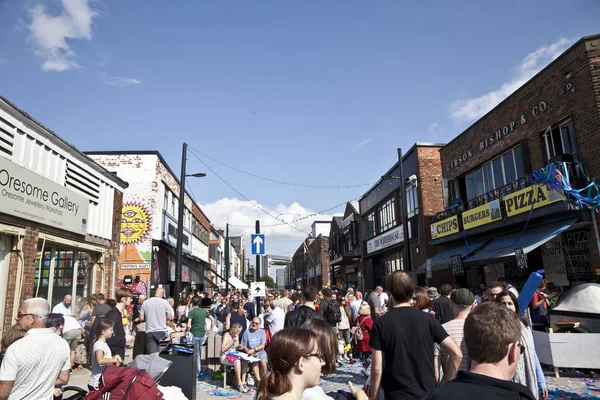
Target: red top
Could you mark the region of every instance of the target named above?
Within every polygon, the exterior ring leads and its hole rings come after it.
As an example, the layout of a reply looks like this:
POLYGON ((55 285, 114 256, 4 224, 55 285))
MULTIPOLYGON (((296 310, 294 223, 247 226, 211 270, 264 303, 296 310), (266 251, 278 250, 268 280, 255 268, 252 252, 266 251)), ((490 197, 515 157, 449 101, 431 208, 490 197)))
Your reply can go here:
MULTIPOLYGON (((543 299, 542 295, 538 292, 536 291, 533 296, 532 301, 532 305, 536 304, 537 303, 543 299)), ((547 309, 547 304, 545 301, 542 305, 543 309, 547 309)))
POLYGON ((361 352, 371 352, 372 350, 369 345, 370 335, 371 330, 373 326, 373 321, 370 316, 359 316, 355 322, 355 326, 358 326, 360 324, 361 331, 363 332, 363 339, 357 342, 356 347, 356 351, 361 352))

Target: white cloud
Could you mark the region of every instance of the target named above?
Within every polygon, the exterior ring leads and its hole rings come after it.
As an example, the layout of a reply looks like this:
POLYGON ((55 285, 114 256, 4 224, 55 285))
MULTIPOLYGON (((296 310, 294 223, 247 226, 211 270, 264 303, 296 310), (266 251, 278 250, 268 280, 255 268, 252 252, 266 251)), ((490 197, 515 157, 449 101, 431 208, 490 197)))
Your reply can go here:
POLYGON ((116 77, 109 76, 104 73, 102 74, 101 75, 103 80, 105 84, 110 85, 119 86, 123 86, 138 85, 142 83, 140 80, 133 78, 127 78, 115 76, 116 77))
MULTIPOLYGON (((239 235, 240 231, 244 233, 246 245, 249 249, 250 235, 254 233, 255 220, 261 220, 261 232, 267 236, 266 251, 276 255, 282 252, 278 250, 269 250, 269 243, 276 243, 280 240, 289 243, 285 245, 277 244, 278 249, 283 246, 293 252, 311 232, 311 225, 314 220, 327 221, 332 220, 332 215, 326 215, 320 214, 291 224, 300 230, 298 231, 268 216, 250 202, 233 198, 224 198, 212 203, 200 206, 214 225, 219 228, 225 228, 226 223, 231 224, 230 235, 239 235), (293 243, 297 238, 297 244, 293 243), (269 225, 279 225, 272 227, 269 225)), ((302 206, 298 203, 293 203, 289 205, 281 204, 271 207, 255 202, 258 206, 288 223, 309 214, 314 213, 314 211, 302 206)), ((340 207, 341 212, 343 212, 343 207, 340 207)))
POLYGON ((36 55, 44 60, 41 68, 45 71, 52 71, 61 72, 80 66, 75 62, 76 56, 69 42, 76 40, 91 40, 92 36, 91 32, 93 20, 97 13, 90 8, 89 0, 61 0, 62 9, 60 14, 56 16, 48 14, 43 4, 37 4, 29 10, 31 20, 28 26, 30 32, 29 39, 32 43, 36 55))
POLYGON ((436 122, 434 122, 430 124, 428 128, 428 133, 429 133, 431 137, 435 138, 439 136, 442 132, 443 134, 443 128, 436 122))
POLYGON ((567 49, 573 42, 571 39, 561 38, 557 42, 542 47, 524 57, 517 67, 514 76, 507 82, 501 85, 499 89, 489 92, 478 97, 467 99, 462 99, 455 102, 450 106, 451 117, 457 121, 471 121, 480 117, 489 111, 521 86, 530 79, 551 61, 555 59, 567 49))
POLYGON ((355 145, 355 149, 358 149, 372 142, 373 140, 373 138, 371 137, 368 138, 361 141, 355 145))

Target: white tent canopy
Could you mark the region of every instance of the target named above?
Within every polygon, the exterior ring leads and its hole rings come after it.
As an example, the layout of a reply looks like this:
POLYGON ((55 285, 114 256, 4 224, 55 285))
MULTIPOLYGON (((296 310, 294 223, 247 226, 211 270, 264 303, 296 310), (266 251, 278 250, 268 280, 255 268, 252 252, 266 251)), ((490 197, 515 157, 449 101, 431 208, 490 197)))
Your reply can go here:
MULTIPOLYGON (((237 289, 249 289, 249 286, 245 283, 236 277, 234 276, 233 276, 229 278, 229 282, 230 286, 232 286, 237 289)), ((223 282, 222 282, 220 286, 225 287, 227 283, 223 282)))

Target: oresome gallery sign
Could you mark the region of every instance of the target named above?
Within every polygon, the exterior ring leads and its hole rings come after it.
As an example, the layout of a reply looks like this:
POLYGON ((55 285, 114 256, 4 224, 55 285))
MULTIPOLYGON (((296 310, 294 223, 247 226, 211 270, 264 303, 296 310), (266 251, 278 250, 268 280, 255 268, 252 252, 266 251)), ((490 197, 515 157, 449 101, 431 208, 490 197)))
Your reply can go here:
POLYGON ((0 212, 8 214, 58 228, 85 235, 87 231, 87 223, 89 204, 89 200, 65 187, 43 177, 0 156, 0 212))

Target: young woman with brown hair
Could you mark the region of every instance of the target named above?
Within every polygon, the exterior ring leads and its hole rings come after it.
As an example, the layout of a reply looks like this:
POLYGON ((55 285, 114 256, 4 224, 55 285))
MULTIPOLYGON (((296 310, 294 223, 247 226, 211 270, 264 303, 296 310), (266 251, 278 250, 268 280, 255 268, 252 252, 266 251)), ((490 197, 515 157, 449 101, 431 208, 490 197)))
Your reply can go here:
POLYGON ((319 338, 317 334, 310 330, 302 328, 295 328, 291 329, 283 329, 273 336, 267 351, 271 369, 261 380, 256 396, 256 400, 300 400, 304 390, 318 385, 321 374, 321 369, 325 364, 325 356, 319 343, 319 338))

